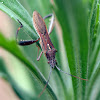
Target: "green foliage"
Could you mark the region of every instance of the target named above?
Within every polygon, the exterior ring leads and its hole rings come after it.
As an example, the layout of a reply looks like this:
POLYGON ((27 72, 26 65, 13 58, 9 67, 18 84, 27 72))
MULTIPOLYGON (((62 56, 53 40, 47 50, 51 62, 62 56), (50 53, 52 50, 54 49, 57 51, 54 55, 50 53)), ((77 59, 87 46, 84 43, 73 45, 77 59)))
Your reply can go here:
MULTIPOLYGON (((35 10, 39 12, 43 17, 49 14, 54 12, 62 31, 64 48, 60 48, 62 44, 59 42, 61 42, 59 37, 58 36, 56 28, 55 28, 50 36, 53 43, 58 52, 56 56, 57 61, 61 68, 67 72, 71 73, 73 75, 86 79, 89 81, 85 81, 77 79, 73 77, 67 76, 60 72, 56 71, 56 69, 55 68, 51 76, 50 83, 51 84, 46 87, 47 92, 45 91, 41 97, 40 100, 46 100, 50 99, 57 100, 98 100, 100 99, 100 88, 94 89, 99 86, 100 78, 100 26, 99 22, 100 18, 100 1, 98 0, 88 0, 87 2, 79 0, 53 0, 49 1, 45 0, 26 0, 18 2, 18 0, 0 0, 0 9, 6 13, 13 19, 18 23, 17 20, 18 19, 22 22, 24 26, 23 31, 22 28, 20 33, 24 33, 18 36, 23 39, 23 37, 27 39, 27 35, 23 34, 26 33, 33 39, 39 38, 35 31, 32 24, 32 12, 35 10), (93 93, 95 92, 96 91, 95 97, 93 93), (67 65, 66 61, 67 63, 68 61, 68 67, 67 65), (64 51, 62 54, 62 50, 64 51)), ((34 100, 38 99, 38 94, 42 91, 43 87, 46 83, 45 78, 48 78, 49 66, 45 57, 43 55, 39 62, 35 61, 37 54, 36 55, 37 49, 35 45, 25 47, 21 48, 16 44, 15 40, 10 40, 6 38, 0 32, 0 46, 5 49, 17 58, 14 62, 18 63, 20 67, 18 70, 26 70, 28 69, 30 71, 27 71, 28 80, 32 80, 29 82, 33 84, 31 86, 34 90, 34 94, 33 96, 30 92, 23 90, 25 89, 18 84, 17 85, 18 78, 17 80, 13 79, 17 76, 15 75, 11 76, 10 71, 4 69, 8 65, 5 65, 3 60, 0 59, 0 75, 6 77, 8 81, 9 81, 18 97, 23 100, 34 100), (21 67, 22 64, 25 67, 21 67), (21 61, 21 65, 20 64, 21 61)), ((50 21, 46 20, 47 28, 50 21)), ((20 73, 21 76, 25 77, 20 73)), ((28 84, 27 87, 29 88, 28 84)))

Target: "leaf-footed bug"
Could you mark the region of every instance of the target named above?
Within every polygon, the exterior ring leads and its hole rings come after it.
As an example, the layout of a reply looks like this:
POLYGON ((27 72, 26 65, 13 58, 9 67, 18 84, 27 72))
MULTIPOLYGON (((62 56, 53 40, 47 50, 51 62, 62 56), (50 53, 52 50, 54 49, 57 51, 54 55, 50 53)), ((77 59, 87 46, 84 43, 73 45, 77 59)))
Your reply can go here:
MULTIPOLYGON (((42 49, 41 53, 40 54, 37 58, 38 62, 39 61, 42 54, 44 53, 47 59, 49 64, 50 64, 50 71, 48 79, 45 86, 43 90, 40 94, 39 96, 43 94, 41 93, 43 93, 45 89, 48 84, 52 70, 52 69, 56 67, 57 69, 58 70, 66 74, 77 78, 82 80, 89 81, 86 79, 80 78, 76 76, 70 74, 63 71, 58 67, 57 68, 57 63, 55 59, 55 55, 57 51, 54 47, 49 36, 49 35, 52 31, 54 27, 54 15, 52 14, 45 16, 47 17, 42 18, 38 12, 36 11, 34 11, 33 14, 33 25, 36 31, 40 38, 39 38, 36 40, 20 41, 18 42, 17 37, 19 30, 23 27, 22 23, 18 20, 18 22, 22 25, 17 29, 16 38, 16 39, 18 43, 19 45, 24 46, 32 44, 38 41, 41 41, 39 42, 42 49), (51 21, 49 26, 49 30, 47 32, 47 28, 46 25, 44 21, 44 19, 51 17, 52 15, 51 21)), ((39 48, 38 46, 38 50, 39 52, 39 48)))

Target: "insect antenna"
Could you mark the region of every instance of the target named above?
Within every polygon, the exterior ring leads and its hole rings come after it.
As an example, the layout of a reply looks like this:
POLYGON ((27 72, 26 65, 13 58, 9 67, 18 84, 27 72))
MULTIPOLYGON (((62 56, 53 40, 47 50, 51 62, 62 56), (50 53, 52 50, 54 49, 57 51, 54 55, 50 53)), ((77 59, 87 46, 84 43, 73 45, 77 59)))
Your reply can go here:
POLYGON ((48 79, 45 86, 44 87, 42 91, 39 95, 38 97, 40 97, 43 93, 47 86, 50 79, 51 74, 52 70, 52 67, 50 67, 50 71, 48 79))
POLYGON ((59 67, 56 66, 56 67, 59 71, 71 76, 82 80, 88 81, 88 79, 85 79, 75 76, 65 72, 66 71, 62 71, 59 67))

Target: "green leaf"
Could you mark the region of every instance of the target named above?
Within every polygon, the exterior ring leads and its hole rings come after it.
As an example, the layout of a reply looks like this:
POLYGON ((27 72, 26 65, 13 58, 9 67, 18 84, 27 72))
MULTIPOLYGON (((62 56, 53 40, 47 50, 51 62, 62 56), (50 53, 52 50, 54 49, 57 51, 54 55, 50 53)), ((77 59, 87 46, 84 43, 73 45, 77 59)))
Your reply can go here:
MULTIPOLYGON (((5 77, 6 75, 6 80, 10 83, 14 91, 18 96, 21 100, 35 100, 38 98, 36 97, 35 97, 29 94, 22 89, 14 80, 7 70, 7 68, 4 63, 3 59, 0 57, 0 74, 1 72, 4 73, 5 77)), ((1 76, 0 75, 0 77, 1 77, 1 76)), ((3 77, 2 76, 2 78, 3 78, 3 77)), ((4 79, 5 79, 5 78, 4 77, 4 79)))
POLYGON ((21 22, 24 26, 25 27, 27 32, 25 32, 29 34, 28 35, 33 39, 35 39, 39 36, 37 36, 33 27, 32 20, 32 18, 23 6, 16 0, 0 0, 0 10, 4 11, 6 13, 12 18, 17 21, 17 19, 21 21, 21 22))
POLYGON ((90 56, 92 51, 93 51, 95 42, 96 38, 95 40, 97 34, 96 33, 98 32, 96 32, 98 28, 99 20, 99 0, 93 0, 93 3, 90 16, 89 22, 88 26, 89 28, 88 32, 89 30, 90 39, 89 43, 90 41, 90 56))
POLYGON ((4 66, 3 61, 0 56, 0 77, 2 77, 2 78, 7 80, 7 77, 6 72, 4 66))
POLYGON ((89 52, 90 60, 89 65, 90 63, 89 69, 88 78, 90 78, 95 67, 96 60, 100 49, 99 47, 100 43, 99 45, 100 37, 100 35, 98 29, 99 31, 99 25, 100 17, 99 19, 100 13, 100 9, 99 0, 94 0, 92 10, 91 11, 91 15, 89 21, 90 19, 88 26, 89 24, 89 31, 88 29, 90 37, 90 42, 89 40, 90 45, 89 52))
MULTIPOLYGON (((96 84, 97 81, 95 80, 99 79, 100 75, 100 63, 99 63, 96 70, 93 74, 89 81, 90 81, 88 85, 87 93, 87 97, 86 95, 87 99, 85 100, 89 100, 90 95, 93 90, 94 92, 93 87, 95 87, 97 83, 96 84)), ((99 94, 99 90, 98 88, 98 92, 99 94)), ((97 98, 97 100, 98 100, 98 99, 97 98)))
MULTIPOLYGON (((87 78, 87 72, 86 74, 87 68, 88 46, 88 41, 87 24, 87 19, 86 10, 81 1, 79 0, 66 0, 68 1, 62 0, 54 0, 55 2, 54 10, 57 18, 60 23, 62 29, 64 42, 65 48, 67 52, 68 61, 71 73, 73 75, 84 78, 87 78)), ((75 100, 84 99, 86 83, 85 81, 78 80, 74 78, 72 78, 72 82, 74 91, 74 94, 75 100)))
MULTIPOLYGON (((15 41, 13 41, 7 40, 0 32, 0 46, 7 50, 8 51, 16 57, 23 63, 25 64, 35 78, 41 82, 41 84, 45 85, 46 83, 46 82, 42 75, 41 74, 41 73, 38 69, 34 63, 32 63, 28 60, 26 58, 22 52, 20 50, 18 46, 17 46, 15 41)), ((50 95, 50 96, 53 100, 57 100, 57 98, 52 90, 48 84, 47 89, 47 90, 50 95)))

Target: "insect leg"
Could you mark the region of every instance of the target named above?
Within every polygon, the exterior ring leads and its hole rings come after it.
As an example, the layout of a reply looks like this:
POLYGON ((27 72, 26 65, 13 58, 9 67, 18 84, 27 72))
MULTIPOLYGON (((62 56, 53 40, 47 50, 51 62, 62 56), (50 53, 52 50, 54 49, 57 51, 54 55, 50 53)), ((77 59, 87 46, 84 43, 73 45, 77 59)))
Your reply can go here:
POLYGON ((40 38, 36 40, 27 40, 19 41, 18 44, 22 46, 26 46, 34 43, 37 42, 40 38))
POLYGON ((37 57, 37 61, 39 61, 42 55, 43 51, 42 50, 39 56, 38 57, 39 51, 39 46, 38 48, 38 52, 37 57))
POLYGON ((20 24, 21 26, 17 29, 16 36, 16 43, 18 41, 17 38, 19 30, 23 27, 22 23, 17 19, 17 20, 20 24))
POLYGON ((50 14, 46 16, 42 19, 46 20, 44 19, 48 18, 52 16, 51 20, 50 18, 50 23, 48 31, 48 33, 49 35, 52 31, 54 27, 54 23, 55 17, 54 19, 54 14, 50 14))
POLYGON ((40 41, 40 38, 36 40, 28 40, 18 41, 17 37, 18 35, 19 30, 23 27, 22 23, 17 19, 21 26, 17 29, 16 36, 16 41, 19 45, 24 46, 32 44, 38 41, 39 39, 40 41))

